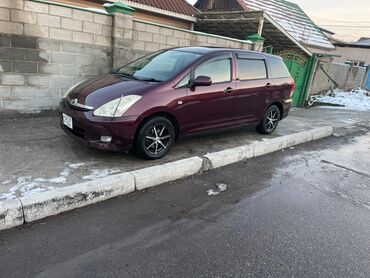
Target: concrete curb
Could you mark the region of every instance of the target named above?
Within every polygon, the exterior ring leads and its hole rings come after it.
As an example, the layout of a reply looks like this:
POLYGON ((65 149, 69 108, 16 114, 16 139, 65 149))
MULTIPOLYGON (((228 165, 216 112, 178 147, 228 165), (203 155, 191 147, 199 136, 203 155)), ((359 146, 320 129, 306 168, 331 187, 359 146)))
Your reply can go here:
POLYGON ((8 229, 30 222, 88 205, 115 197, 158 185, 183 178, 212 169, 214 169, 270 153, 300 144, 331 136, 334 132, 334 127, 327 126, 276 138, 248 145, 207 154, 201 158, 197 156, 160 165, 112 176, 107 177, 93 181, 77 184, 49 192, 40 193, 31 197, 24 197, 14 200, 0 202, 0 230, 8 229))
POLYGON ((207 158, 211 165, 210 169, 214 169, 242 161, 248 159, 253 158, 254 156, 254 149, 253 145, 246 145, 248 146, 243 146, 225 150, 219 152, 211 153, 208 154, 203 157, 207 158))
POLYGON ((19 199, 23 206, 24 222, 31 222, 64 212, 70 210, 81 207, 122 195, 124 195, 135 191, 135 185, 134 176, 129 173, 122 173, 124 174, 115 175, 89 182, 74 185, 48 192, 44 192, 31 197, 23 197, 19 199))
POLYGON ((136 190, 142 190, 146 188, 153 187, 167 182, 172 181, 190 176, 198 173, 202 170, 203 159, 196 157, 185 159, 156 166, 146 168, 138 170, 131 172, 135 178, 136 190))
POLYGON ((22 205, 20 201, 18 199, 14 200, 0 201, 0 230, 3 230, 18 226, 23 224, 24 222, 22 205))

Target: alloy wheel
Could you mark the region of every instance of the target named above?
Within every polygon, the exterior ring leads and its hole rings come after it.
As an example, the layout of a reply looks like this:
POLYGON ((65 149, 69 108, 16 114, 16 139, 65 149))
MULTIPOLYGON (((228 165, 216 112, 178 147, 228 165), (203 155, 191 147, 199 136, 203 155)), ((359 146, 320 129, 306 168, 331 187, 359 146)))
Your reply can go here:
POLYGON ((171 136, 169 130, 167 126, 163 124, 158 124, 153 126, 153 127, 149 129, 145 137, 145 149, 150 153, 154 155, 157 155, 164 151, 170 146, 171 142, 171 136))
POLYGON ((266 118, 265 123, 265 127, 267 131, 275 129, 279 120, 279 114, 278 112, 274 110, 270 110, 267 117, 266 118))

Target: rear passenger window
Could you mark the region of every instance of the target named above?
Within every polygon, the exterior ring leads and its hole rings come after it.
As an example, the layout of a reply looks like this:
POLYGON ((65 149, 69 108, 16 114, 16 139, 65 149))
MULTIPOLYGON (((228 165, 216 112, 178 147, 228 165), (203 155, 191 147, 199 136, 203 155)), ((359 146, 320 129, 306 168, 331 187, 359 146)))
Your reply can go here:
POLYGON ((239 77, 240 80, 267 79, 267 75, 266 66, 264 60, 243 59, 238 59, 239 77))
POLYGON ((269 63, 271 71, 271 77, 274 78, 281 78, 290 77, 290 74, 283 60, 281 59, 275 58, 271 58, 270 60, 269 58, 269 63))

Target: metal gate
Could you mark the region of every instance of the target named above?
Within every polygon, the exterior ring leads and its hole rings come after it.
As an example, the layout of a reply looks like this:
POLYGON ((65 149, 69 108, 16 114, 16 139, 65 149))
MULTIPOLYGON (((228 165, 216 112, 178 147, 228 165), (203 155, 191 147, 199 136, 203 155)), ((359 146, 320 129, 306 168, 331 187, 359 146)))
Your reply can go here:
POLYGON ((365 82, 364 87, 366 90, 370 90, 370 67, 367 72, 367 77, 365 82))
POLYGON ((285 50, 276 54, 282 57, 289 70, 289 71, 295 82, 295 90, 293 96, 293 106, 301 106, 305 98, 305 94, 306 80, 308 77, 308 58, 294 51, 285 50))

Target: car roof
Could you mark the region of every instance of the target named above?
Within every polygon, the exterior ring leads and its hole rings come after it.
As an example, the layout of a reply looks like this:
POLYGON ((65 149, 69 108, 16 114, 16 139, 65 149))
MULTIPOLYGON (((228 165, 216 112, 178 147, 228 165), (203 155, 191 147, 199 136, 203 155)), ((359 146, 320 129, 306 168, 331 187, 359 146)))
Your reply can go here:
POLYGON ((250 54, 251 55, 256 56, 256 55, 267 58, 280 58, 281 60, 281 57, 274 55, 261 52, 254 51, 242 49, 234 48, 228 48, 220 47, 206 46, 202 47, 194 46, 188 46, 190 47, 185 47, 173 48, 173 50, 175 50, 194 53, 200 54, 202 55, 228 51, 232 51, 240 53, 250 54))

